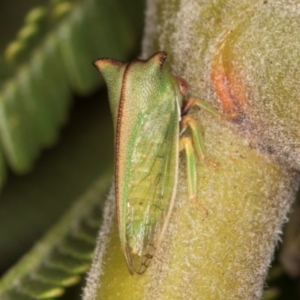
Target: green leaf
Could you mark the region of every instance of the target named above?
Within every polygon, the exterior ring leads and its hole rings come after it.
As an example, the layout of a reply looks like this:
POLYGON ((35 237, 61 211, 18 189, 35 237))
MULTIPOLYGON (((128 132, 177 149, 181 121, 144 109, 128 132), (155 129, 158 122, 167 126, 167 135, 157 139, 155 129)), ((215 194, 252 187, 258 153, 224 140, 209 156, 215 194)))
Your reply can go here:
POLYGON ((64 288, 77 283, 80 279, 79 275, 88 270, 95 243, 97 233, 102 221, 102 204, 111 179, 111 172, 106 172, 105 176, 101 176, 85 195, 81 197, 75 205, 49 233, 36 244, 32 250, 23 257, 21 261, 6 274, 2 279, 0 283, 0 295, 1 299, 9 299, 14 300, 18 297, 38 299, 54 298, 60 295, 64 292, 64 288))
MULTIPOLYGON (((135 49, 139 29, 137 20, 124 13, 125 5, 130 4, 134 8, 134 2, 127 3, 116 0, 109 1, 99 0, 54 2, 48 7, 35 7, 27 15, 23 26, 19 31, 15 38, 7 47, 0 65, 3 82, 0 87, 0 97, 1 101, 0 112, 1 116, 0 131, 0 139, 5 159, 13 171, 19 174, 27 173, 32 167, 42 148, 52 145, 57 141, 61 126, 66 122, 70 106, 70 91, 83 95, 87 95, 96 89, 101 83, 100 77, 91 65, 92 61, 99 57, 108 56, 124 59, 135 49)), ((4 181, 5 175, 4 167, 0 177, 0 184, 4 181)))

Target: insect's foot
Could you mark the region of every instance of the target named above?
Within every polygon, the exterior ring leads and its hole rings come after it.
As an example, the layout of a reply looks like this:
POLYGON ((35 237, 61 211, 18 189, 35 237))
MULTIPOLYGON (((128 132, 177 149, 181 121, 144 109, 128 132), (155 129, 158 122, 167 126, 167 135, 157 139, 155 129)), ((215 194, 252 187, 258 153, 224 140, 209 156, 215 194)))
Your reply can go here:
POLYGON ((230 121, 233 121, 237 119, 238 117, 239 119, 239 113, 236 111, 232 111, 234 112, 231 112, 220 114, 220 118, 223 119, 230 121))
POLYGON ((202 159, 204 162, 209 164, 216 169, 219 168, 220 164, 219 163, 209 159, 208 157, 203 157, 202 159))
POLYGON ((206 219, 207 218, 209 214, 207 209, 202 205, 198 202, 195 196, 191 197, 191 199, 193 203, 201 212, 203 216, 203 219, 206 219))

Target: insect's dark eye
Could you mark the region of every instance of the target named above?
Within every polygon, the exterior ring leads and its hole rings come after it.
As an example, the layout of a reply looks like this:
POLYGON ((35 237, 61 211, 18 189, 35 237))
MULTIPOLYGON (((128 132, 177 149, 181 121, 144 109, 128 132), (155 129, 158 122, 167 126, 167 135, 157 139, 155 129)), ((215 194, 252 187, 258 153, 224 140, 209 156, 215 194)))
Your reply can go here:
POLYGON ((186 95, 188 90, 188 85, 185 79, 181 77, 177 77, 177 79, 180 91, 182 95, 186 95))

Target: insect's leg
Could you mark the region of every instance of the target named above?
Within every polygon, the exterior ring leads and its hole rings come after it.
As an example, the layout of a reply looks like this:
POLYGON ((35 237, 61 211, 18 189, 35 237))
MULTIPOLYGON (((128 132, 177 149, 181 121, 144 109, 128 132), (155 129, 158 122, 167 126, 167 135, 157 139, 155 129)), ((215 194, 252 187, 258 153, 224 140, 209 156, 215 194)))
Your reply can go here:
POLYGON ((186 100, 183 104, 182 109, 182 115, 186 115, 192 107, 197 106, 205 111, 218 118, 221 118, 222 115, 220 114, 218 110, 216 110, 213 106, 206 102, 200 99, 191 97, 187 99, 186 100))
POLYGON ((184 102, 181 110, 182 114, 182 115, 186 115, 191 108, 195 106, 199 107, 200 108, 209 113, 215 117, 221 119, 221 118, 224 119, 231 120, 237 118, 238 114, 237 112, 230 112, 223 114, 221 113, 211 105, 208 103, 198 98, 196 98, 190 97, 184 102))
POLYGON ((188 127, 191 129, 193 142, 194 142, 194 146, 197 154, 199 158, 200 159, 209 163, 215 167, 218 167, 218 164, 208 159, 205 155, 205 148, 202 134, 201 134, 200 130, 196 121, 192 116, 187 115, 182 117, 180 124, 181 128, 181 131, 183 131, 188 127))
POLYGON ((188 189, 189 199, 193 201, 193 202, 202 212, 205 218, 207 217, 208 213, 206 209, 196 201, 197 184, 196 175, 196 161, 192 143, 191 138, 187 137, 181 137, 179 141, 179 145, 180 151, 184 149, 186 154, 187 175, 188 185, 188 189))
POLYGON ((188 188, 189 198, 191 199, 196 197, 196 162, 192 143, 190 138, 188 137, 181 137, 179 141, 179 146, 180 150, 185 150, 186 156, 187 174, 188 184, 188 188))

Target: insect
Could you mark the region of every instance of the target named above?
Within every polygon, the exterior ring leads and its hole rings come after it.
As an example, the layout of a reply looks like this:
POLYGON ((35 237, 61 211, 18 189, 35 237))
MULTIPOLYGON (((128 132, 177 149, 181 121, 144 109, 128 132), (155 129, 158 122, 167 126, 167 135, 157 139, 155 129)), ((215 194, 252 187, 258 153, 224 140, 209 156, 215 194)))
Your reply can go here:
POLYGON ((202 137, 195 120, 187 114, 192 106, 198 106, 219 117, 218 112, 206 103, 196 98, 186 98, 188 87, 186 81, 182 78, 173 76, 163 67, 167 54, 161 51, 151 56, 148 60, 137 60, 127 63, 105 58, 96 60, 94 64, 104 77, 108 88, 110 106, 113 118, 115 137, 115 190, 120 240, 130 272, 134 274, 141 274, 146 271, 160 244, 169 221, 176 194, 179 158, 179 151, 185 149, 187 160, 188 193, 190 199, 196 199, 196 163, 193 147, 200 159, 205 159, 202 137), (189 127, 191 130, 192 138, 180 135, 189 127))

